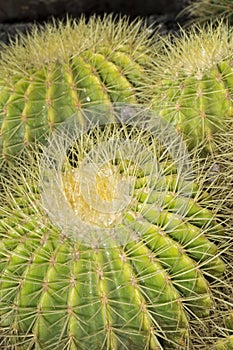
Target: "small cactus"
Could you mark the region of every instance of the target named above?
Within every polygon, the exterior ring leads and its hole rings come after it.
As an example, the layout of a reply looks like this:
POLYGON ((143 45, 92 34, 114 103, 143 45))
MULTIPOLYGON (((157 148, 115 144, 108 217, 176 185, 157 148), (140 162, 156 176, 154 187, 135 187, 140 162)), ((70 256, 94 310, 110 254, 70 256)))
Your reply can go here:
POLYGON ((174 42, 165 39, 164 50, 160 56, 160 60, 156 60, 158 67, 154 69, 154 79, 157 83, 154 86, 152 102, 152 106, 158 113, 161 116, 171 123, 182 134, 190 149, 194 147, 204 146, 204 154, 215 151, 215 136, 219 133, 225 133, 229 128, 228 123, 233 120, 232 98, 233 88, 233 71, 232 30, 222 23, 219 23, 216 27, 212 23, 204 28, 200 26, 194 26, 187 31, 182 29, 180 38, 174 38, 174 42))
POLYGON ((8 169, 11 176, 1 175, 4 190, 1 195, 5 204, 1 209, 0 234, 0 331, 7 348, 26 350, 30 349, 137 350, 187 349, 189 344, 190 320, 208 316, 213 307, 211 281, 219 281, 225 269, 216 243, 224 234, 224 229, 218 222, 214 208, 208 210, 203 203, 211 203, 208 194, 194 181, 186 149, 169 124, 155 118, 154 114, 129 106, 99 114, 100 123, 96 123, 96 113, 82 112, 82 125, 75 117, 71 123, 63 123, 52 136, 38 164, 31 161, 23 167, 8 169))
POLYGON ((147 71, 151 64, 154 56, 149 37, 149 33, 141 20, 131 22, 126 17, 115 19, 107 14, 103 19, 94 16, 89 19, 69 20, 65 24, 61 22, 48 24, 41 28, 35 27, 29 35, 20 37, 15 42, 5 48, 0 54, 0 153, 5 160, 18 155, 24 148, 30 146, 36 139, 44 143, 49 132, 53 130, 64 120, 83 108, 85 109, 94 104, 109 104, 116 102, 134 103, 143 101, 143 91, 149 83, 147 71))

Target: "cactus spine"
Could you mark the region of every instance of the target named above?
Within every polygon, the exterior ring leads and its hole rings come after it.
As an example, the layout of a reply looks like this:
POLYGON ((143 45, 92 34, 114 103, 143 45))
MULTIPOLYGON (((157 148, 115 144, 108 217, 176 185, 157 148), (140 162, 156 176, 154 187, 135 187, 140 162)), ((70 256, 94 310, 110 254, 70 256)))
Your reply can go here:
POLYGON ((194 18, 194 21, 203 22, 211 20, 215 20, 216 18, 223 17, 229 21, 232 25, 233 17, 233 4, 231 0, 189 0, 190 4, 185 8, 184 12, 188 13, 190 16, 194 18))

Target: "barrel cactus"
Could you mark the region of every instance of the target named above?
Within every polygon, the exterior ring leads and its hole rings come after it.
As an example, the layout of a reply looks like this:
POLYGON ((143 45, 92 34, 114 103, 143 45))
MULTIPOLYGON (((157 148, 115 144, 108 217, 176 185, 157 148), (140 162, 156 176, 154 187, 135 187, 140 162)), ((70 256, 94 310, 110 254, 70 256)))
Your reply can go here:
POLYGON ((147 71, 151 65, 154 55, 149 34, 141 20, 130 22, 127 17, 117 18, 107 14, 104 18, 92 17, 88 20, 83 17, 78 20, 69 20, 65 23, 61 22, 55 22, 41 27, 35 26, 27 36, 21 36, 0 52, 0 153, 5 160, 18 155, 26 147, 30 146, 34 140, 45 141, 48 133, 56 128, 58 124, 82 108, 86 108, 96 103, 109 104, 113 102, 137 103, 143 101, 143 91, 149 83, 147 71))
POLYGON ((210 24, 203 28, 200 26, 193 26, 188 30, 181 30, 181 38, 173 38, 173 41, 165 39, 164 49, 161 54, 160 59, 155 61, 157 66, 152 73, 156 82, 153 91, 152 106, 160 115, 173 124, 176 128, 184 137, 190 149, 197 146, 203 146, 203 154, 215 151, 215 135, 226 132, 229 128, 229 124, 232 120, 232 103, 233 81, 232 58, 232 30, 222 23, 216 25, 210 24))
POLYGON ((126 105, 92 112, 83 110, 60 126, 52 135, 42 155, 35 161, 35 153, 27 166, 8 168, 11 176, 2 174, 1 178, 4 189, 1 194, 4 205, 1 209, 0 230, 0 327, 3 347, 15 349, 43 349, 142 350, 189 349, 190 321, 207 317, 214 307, 211 284, 220 280, 225 268, 216 243, 224 236, 224 228, 218 221, 217 213, 208 193, 196 183, 186 148, 171 126, 140 107, 126 105))

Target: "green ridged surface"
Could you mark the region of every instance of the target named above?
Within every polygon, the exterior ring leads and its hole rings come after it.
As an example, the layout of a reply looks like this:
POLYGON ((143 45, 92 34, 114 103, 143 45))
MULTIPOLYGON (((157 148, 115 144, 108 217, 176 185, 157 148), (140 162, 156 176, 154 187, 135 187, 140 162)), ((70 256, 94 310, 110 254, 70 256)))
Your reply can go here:
POLYGON ((116 21, 110 15, 102 20, 94 17, 85 23, 85 19, 81 19, 78 23, 69 21, 65 24, 57 23, 39 31, 26 38, 22 39, 20 43, 7 48, 1 55, 0 73, 1 77, 0 86, 0 152, 5 159, 17 155, 36 140, 44 143, 49 132, 55 129, 58 124, 82 109, 86 109, 94 104, 110 104, 116 102, 134 103, 143 101, 143 90, 149 81, 147 71, 150 67, 153 56, 148 35, 139 29, 144 25, 139 21, 130 24, 128 18, 123 18, 116 21))
POLYGON ((210 152, 214 149, 214 134, 226 131, 226 121, 232 117, 232 110, 233 106, 231 97, 233 92, 233 72, 230 60, 225 62, 221 62, 214 68, 200 77, 180 77, 171 81, 162 81, 154 91, 153 104, 153 108, 158 111, 159 115, 163 117, 176 127, 177 131, 184 135, 190 149, 207 142, 206 150, 210 152))
POLYGON ((186 349, 189 343, 189 322, 192 318, 208 316, 214 306, 211 293, 210 278, 220 278, 224 270, 224 264, 219 256, 217 247, 209 238, 223 235, 223 229, 215 220, 214 215, 197 201, 197 185, 187 179, 185 185, 194 190, 187 195, 180 190, 178 184, 181 180, 178 174, 167 170, 165 182, 169 187, 146 180, 146 172, 140 170, 136 173, 137 179, 134 194, 137 203, 128 208, 118 229, 124 232, 134 231, 139 238, 117 247, 88 247, 63 234, 54 226, 38 204, 39 194, 31 192, 29 197, 25 196, 14 199, 19 207, 9 211, 9 215, 3 215, 0 224, 0 327, 6 342, 16 349, 24 350, 28 349, 47 350, 51 349, 94 350, 141 350, 186 349), (146 188, 153 190, 151 196, 145 198, 146 188), (32 205, 36 200, 37 208, 32 205))
POLYGON ((177 130, 184 138, 187 142, 189 149, 199 146, 203 148, 204 154, 215 151, 215 135, 225 135, 229 130, 229 122, 232 122, 233 110, 232 98, 233 94, 232 46, 232 28, 228 27, 222 23, 214 24, 212 23, 205 27, 198 26, 194 26, 189 29, 181 30, 181 37, 177 38, 173 38, 174 42, 170 40, 165 40, 164 49, 159 56, 161 61, 160 66, 157 61, 153 77, 155 81, 151 106, 156 110, 158 114, 175 126, 177 130))

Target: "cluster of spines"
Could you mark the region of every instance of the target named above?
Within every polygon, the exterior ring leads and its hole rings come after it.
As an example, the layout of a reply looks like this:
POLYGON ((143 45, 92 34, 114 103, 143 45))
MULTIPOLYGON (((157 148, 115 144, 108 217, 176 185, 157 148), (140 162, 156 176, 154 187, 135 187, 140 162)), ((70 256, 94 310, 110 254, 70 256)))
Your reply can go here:
POLYGON ((228 131, 228 123, 232 116, 232 79, 233 75, 232 66, 232 54, 231 50, 232 30, 220 22, 215 27, 212 23, 203 29, 199 26, 193 27, 188 31, 181 31, 182 37, 174 38, 174 42, 165 39, 164 50, 160 57, 164 69, 161 71, 159 65, 155 72, 155 78, 157 83, 152 94, 152 106, 157 112, 160 115, 176 127, 177 131, 182 135, 187 142, 190 150, 196 147, 201 147, 205 144, 206 152, 214 152, 215 148, 215 135, 224 132, 228 131))
POLYGON ((233 5, 231 0, 217 0, 219 1, 211 0, 190 0, 188 5, 183 11, 183 13, 189 14, 191 18, 191 21, 198 22, 204 22, 212 20, 216 20, 216 18, 220 18, 221 17, 226 19, 231 23, 232 23, 233 17, 233 5))
MULTIPOLYGON (((144 172, 140 169, 134 195, 138 203, 126 214, 120 229, 127 233, 130 229, 137 233, 139 239, 120 247, 89 247, 81 245, 59 231, 44 214, 36 187, 30 185, 30 177, 21 174, 22 185, 14 188, 16 192, 14 202, 2 209, 1 230, 1 323, 2 332, 15 345, 27 349, 36 345, 40 349, 47 349, 67 347, 71 349, 105 348, 110 349, 153 349, 187 348, 190 319, 200 320, 201 316, 207 317, 213 305, 209 279, 219 279, 225 268, 219 256, 217 246, 206 237, 214 239, 223 235, 221 225, 216 222, 210 211, 198 204, 199 187, 189 180, 184 183, 168 162, 165 181, 154 183, 148 167, 144 172), (160 206, 155 206, 156 201, 160 206)), ((3 180, 9 183, 18 183, 19 179, 8 179, 3 180)), ((7 196, 13 197, 7 185, 7 196)))
MULTIPOLYGON (((44 350, 66 346, 74 350, 80 345, 84 349, 101 346, 110 349, 167 349, 186 346, 190 317, 198 318, 208 315, 213 306, 212 293, 206 277, 220 282, 224 267, 216 246, 208 240, 207 236, 221 241, 221 226, 213 220, 212 215, 196 203, 196 191, 189 199, 177 188, 180 178, 168 172, 165 185, 150 183, 152 189, 149 195, 144 189, 148 181, 146 174, 137 180, 135 195, 140 203, 127 215, 121 229, 131 229, 140 234, 141 239, 122 248, 111 250, 78 247, 70 250, 70 240, 57 232, 42 216, 32 195, 32 209, 26 209, 22 203, 17 205, 19 210, 13 210, 16 220, 16 227, 9 217, 9 208, 7 218, 1 220, 2 232, 2 268, 3 273, 1 297, 3 302, 1 327, 5 329, 12 346, 26 348, 35 346, 44 350), (152 205, 160 197, 162 209, 152 205), (95 329, 95 323, 88 323, 95 318, 101 328, 95 329), (94 346, 91 335, 95 336, 97 342, 94 346), (79 296, 82 292, 88 297, 84 299, 79 296), (80 290, 76 288, 78 274, 80 290), (77 331, 77 323, 84 325, 77 331), (38 304, 38 296, 43 294, 41 300, 38 304), (7 332, 11 322, 14 326, 7 332), (45 280, 42 271, 47 272, 45 280), (123 320, 125 327, 119 326, 123 320), (78 344, 80 337, 84 342, 78 344), (80 320, 79 313, 85 318, 80 320), (92 317, 93 307, 96 312, 92 317), (75 306, 69 301, 74 300, 75 306), (48 309, 52 304, 53 310, 48 309)), ((143 68, 143 55, 141 47, 133 63, 127 52, 133 49, 127 42, 115 54, 107 46, 94 53, 88 49, 82 50, 82 56, 70 56, 64 63, 54 61, 48 71, 42 67, 36 72, 30 67, 30 74, 25 79, 26 65, 22 70, 19 83, 14 82, 20 77, 15 75, 11 82, 14 97, 9 89, 2 88, 2 131, 6 136, 4 154, 10 153, 11 145, 18 151, 51 130, 64 119, 56 112, 62 110, 63 115, 77 112, 81 107, 100 100, 107 104, 117 101, 136 102, 135 95, 143 68), (96 81, 93 65, 105 82, 104 86, 96 81), (45 107, 44 120, 38 121, 35 117, 45 107), (74 76, 79 78, 80 87, 74 87, 74 76), (17 108, 20 108, 21 125, 17 122, 17 108), (77 65, 82 67, 80 75, 74 75, 77 65), (118 65, 121 69, 116 71, 113 64, 118 65), (106 58, 111 57, 111 63, 106 58), (86 80, 88 74, 91 80, 86 80), (70 106, 66 105, 68 99, 70 106)), ((198 142, 203 140, 203 133, 212 143, 212 134, 215 130, 215 118, 207 125, 205 112, 199 107, 206 105, 210 94, 218 92, 224 95, 223 110, 233 110, 229 98, 232 89, 231 78, 231 65, 222 60, 217 66, 219 74, 211 76, 216 83, 214 92, 197 87, 197 109, 202 112, 203 129, 196 135, 198 142), (224 90, 222 85, 228 85, 229 90, 224 90)), ((184 89, 191 90, 196 81, 203 83, 204 70, 196 73, 195 78, 187 77, 188 85, 178 82, 182 97, 184 89)), ((190 108, 189 101, 176 99, 175 107, 179 113, 181 107, 190 108)), ((10 79, 8 73, 15 70, 14 61, 4 79, 10 79)), ((38 57, 37 66, 46 63, 38 57)), ((175 91, 171 89, 170 94, 179 95, 175 86, 175 91)), ((209 78, 204 78, 208 89, 209 78)), ((191 98, 196 93, 189 90, 191 98)), ((189 135, 189 127, 183 131, 189 135)), ((182 126, 174 121, 178 129, 182 126)), ((191 182, 189 189, 194 188, 191 182)))

